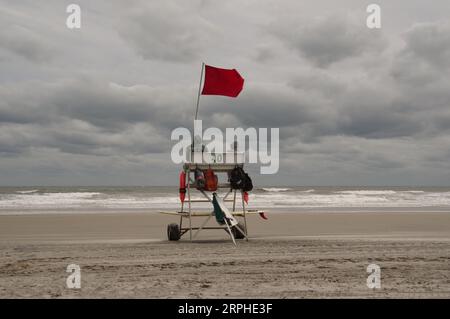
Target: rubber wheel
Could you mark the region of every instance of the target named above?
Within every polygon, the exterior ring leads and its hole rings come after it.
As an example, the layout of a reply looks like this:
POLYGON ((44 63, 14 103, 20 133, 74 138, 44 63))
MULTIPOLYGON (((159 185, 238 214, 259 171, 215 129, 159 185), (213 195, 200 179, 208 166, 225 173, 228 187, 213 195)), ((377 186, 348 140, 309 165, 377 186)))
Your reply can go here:
POLYGON ((167 232, 168 240, 171 241, 177 241, 180 239, 181 235, 180 229, 178 224, 174 223, 167 225, 167 232))
POLYGON ((242 233, 241 230, 245 232, 245 226, 240 221, 237 226, 239 226, 239 229, 235 226, 231 228, 231 230, 235 239, 243 239, 245 238, 245 234, 242 233))

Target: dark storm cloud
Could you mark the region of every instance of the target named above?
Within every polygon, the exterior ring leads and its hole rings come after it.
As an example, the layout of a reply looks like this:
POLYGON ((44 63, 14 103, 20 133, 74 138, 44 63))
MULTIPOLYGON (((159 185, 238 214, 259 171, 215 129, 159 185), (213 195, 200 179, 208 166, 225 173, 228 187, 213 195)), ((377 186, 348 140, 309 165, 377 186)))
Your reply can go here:
POLYGON ((186 88, 179 88, 175 94, 171 88, 160 88, 143 85, 137 86, 125 86, 101 80, 85 78, 78 79, 62 80, 58 83, 48 83, 42 84, 35 82, 12 86, 8 85, 0 88, 1 101, 0 106, 0 121, 7 123, 41 123, 56 122, 62 118, 83 120, 93 125, 107 129, 135 123, 147 122, 159 127, 171 129, 176 126, 182 125, 185 118, 180 110, 187 107, 193 107, 184 100, 186 88))
POLYGON ((31 81, 19 84, 11 84, 0 86, 0 123, 31 124, 45 124, 55 120, 55 110, 48 102, 48 92, 52 90, 52 85, 49 85, 31 81))
POLYGON ((113 131, 109 130, 108 131, 92 126, 85 122, 72 120, 65 120, 62 118, 57 122, 45 125, 36 125, 24 127, 10 124, 0 127, 0 142, 3 152, 15 153, 19 154, 34 149, 45 148, 58 150, 65 153, 74 154, 92 154, 102 156, 110 156, 120 154, 143 154, 163 152, 167 152, 170 148, 166 141, 166 136, 157 131, 150 124, 134 124, 122 129, 113 131))
POLYGON ((446 133, 446 120, 448 116, 448 107, 450 103, 450 79, 448 75, 450 67, 450 26, 448 21, 438 21, 431 23, 414 25, 402 35, 404 46, 393 58, 390 74, 395 82, 399 99, 394 107, 406 118, 408 117, 421 125, 421 130, 416 126, 415 134, 421 136, 438 136, 446 133))
POLYGON ((371 33, 360 21, 356 22, 349 17, 337 15, 331 15, 314 20, 304 21, 301 22, 297 20, 287 23, 284 21, 279 21, 277 25, 270 27, 275 27, 274 33, 289 47, 297 51, 303 57, 320 67, 327 67, 334 63, 357 56, 361 55, 367 52, 380 51, 384 48, 385 44, 379 33, 371 33))
POLYGON ((419 119, 411 118, 411 115, 406 115, 401 113, 397 113, 388 108, 384 110, 376 109, 361 110, 357 108, 353 108, 352 110, 345 110, 348 112, 340 116, 338 120, 338 127, 335 133, 356 136, 371 138, 383 138, 409 136, 413 135, 422 130, 422 126, 419 119))
POLYGON ((171 129, 182 124, 184 119, 181 110, 187 105, 183 99, 183 89, 174 94, 171 89, 145 86, 146 85, 128 87, 113 83, 109 83, 101 81, 88 81, 77 81, 61 87, 56 92, 52 99, 49 103, 59 109, 58 113, 64 116, 85 121, 97 126, 105 128, 114 128, 133 123, 148 123, 162 128, 171 129))
POLYGON ((186 107, 183 102, 182 95, 170 94, 164 89, 153 88, 145 86, 127 87, 112 83, 84 79, 53 84, 39 85, 35 83, 11 90, 3 87, 0 91, 1 100, 0 107, 0 121, 4 124, 0 129, 5 139, 4 144, 8 141, 8 152, 12 152, 15 146, 18 153, 31 147, 50 147, 69 153, 107 155, 118 153, 134 153, 138 154, 155 152, 168 151, 170 146, 166 141, 172 128, 186 124, 186 120, 180 113, 178 108, 186 107))
POLYGON ((202 115, 208 116, 212 116, 218 112, 226 112, 234 115, 243 124, 247 126, 260 127, 278 127, 297 126, 317 118, 317 108, 312 107, 316 101, 312 99, 308 99, 309 96, 302 96, 293 90, 285 86, 273 87, 257 86, 251 87, 246 87, 246 93, 241 96, 238 101, 233 102, 230 106, 230 101, 226 98, 203 98, 203 102, 209 106, 203 109, 202 115))
POLYGON ((339 97, 335 96, 335 104, 338 109, 336 120, 336 130, 332 133, 337 134, 370 138, 390 138, 406 136, 413 136, 423 131, 424 128, 420 116, 420 112, 406 109, 410 106, 405 106, 399 98, 391 90, 377 86, 368 88, 365 84, 361 85, 356 85, 349 89, 339 97))
POLYGON ((448 87, 449 83, 448 71, 450 67, 450 23, 447 21, 415 25, 402 35, 405 42, 405 47, 395 58, 391 73, 395 79, 413 93, 418 92, 424 93, 426 97, 434 97, 427 102, 435 103, 440 102, 443 104, 447 104, 450 98, 448 87))

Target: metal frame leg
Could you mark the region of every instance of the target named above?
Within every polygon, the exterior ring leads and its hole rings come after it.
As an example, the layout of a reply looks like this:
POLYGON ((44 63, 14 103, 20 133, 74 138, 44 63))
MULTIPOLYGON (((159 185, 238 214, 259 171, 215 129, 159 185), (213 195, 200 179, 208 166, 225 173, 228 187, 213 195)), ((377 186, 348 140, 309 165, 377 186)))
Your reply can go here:
POLYGON ((203 228, 207 224, 210 219, 211 219, 212 215, 208 217, 201 225, 195 233, 193 237, 195 239, 196 237, 203 228))
MULTIPOLYGON (((179 227, 181 232, 182 225, 183 217, 181 214, 180 218, 179 227)), ((184 212, 184 201, 182 201, 181 204, 181 212, 184 212)), ((186 186, 185 184, 184 187, 186 186)))
POLYGON ((190 185, 190 169, 187 170, 187 174, 188 178, 187 177, 188 184, 188 200, 189 218, 189 225, 190 239, 192 242, 192 219, 191 202, 190 185))
POLYGON ((248 238, 248 236, 247 222, 246 215, 246 211, 244 197, 244 191, 241 191, 242 204, 243 210, 244 221, 245 233, 246 241, 250 240, 248 238))

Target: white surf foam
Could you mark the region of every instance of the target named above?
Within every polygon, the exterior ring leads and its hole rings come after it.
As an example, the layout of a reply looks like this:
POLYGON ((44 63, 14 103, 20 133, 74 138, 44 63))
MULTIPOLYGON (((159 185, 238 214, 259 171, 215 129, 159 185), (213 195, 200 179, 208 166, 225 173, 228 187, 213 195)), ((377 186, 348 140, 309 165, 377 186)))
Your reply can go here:
POLYGON ((93 200, 93 196, 101 194, 94 192, 90 192, 46 193, 38 194, 29 192, 31 193, 11 194, 3 195, 0 201, 0 208, 66 208, 77 207, 93 200))
POLYGON ((20 191, 16 191, 16 193, 24 194, 28 194, 38 192, 38 190, 36 189, 32 189, 34 190, 26 190, 20 191))
POLYGON ((360 195, 390 195, 395 194, 398 192, 391 190, 348 190, 344 191, 339 191, 335 193, 344 194, 348 194, 353 195, 351 194, 360 195))
POLYGON ((119 209, 134 208, 162 208, 170 206, 175 208, 179 203, 178 195, 158 196, 142 196, 142 194, 136 196, 132 194, 106 194, 98 192, 54 192, 52 193, 45 193, 3 194, 0 198, 0 209, 63 209, 86 208, 115 208, 119 209))
MULTIPOLYGON (((273 207, 300 208, 365 208, 430 207, 450 208, 450 191, 391 190, 325 190, 321 189, 300 190, 293 188, 267 188, 262 191, 250 192, 250 208, 269 208, 273 207)), ((35 192, 20 193, 13 191, 7 194, 0 194, 0 211, 15 210, 71 210, 79 208, 120 209, 180 209, 180 203, 177 191, 167 191, 154 193, 145 191, 127 192, 116 191, 112 192, 81 192, 77 191, 71 192, 47 192, 43 193, 35 192)), ((195 207, 211 208, 210 203, 199 203, 195 207)))
POLYGON ((278 188, 272 187, 274 188, 263 188, 261 189, 267 192, 285 192, 290 190, 290 188, 278 188))
POLYGON ((284 193, 272 193, 256 194, 252 195, 254 202, 263 207, 303 207, 307 208, 322 207, 359 207, 363 208, 378 207, 450 207, 450 192, 429 192, 382 190, 358 190, 356 191, 339 191, 327 193, 305 193, 301 191, 284 193))

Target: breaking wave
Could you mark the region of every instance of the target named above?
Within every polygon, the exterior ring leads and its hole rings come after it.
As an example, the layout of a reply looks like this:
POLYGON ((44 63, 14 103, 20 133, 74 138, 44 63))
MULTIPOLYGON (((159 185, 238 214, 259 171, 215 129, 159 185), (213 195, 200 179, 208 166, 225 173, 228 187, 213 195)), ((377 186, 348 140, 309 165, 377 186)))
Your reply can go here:
POLYGON ((270 192, 285 192, 290 190, 290 188, 278 188, 272 187, 274 188, 262 188, 263 191, 270 192))
MULTIPOLYGON (((405 189, 401 190, 385 189, 367 189, 323 188, 310 189, 299 187, 282 188, 278 187, 269 187, 267 188, 257 189, 249 194, 249 208, 256 208, 345 208, 403 208, 438 207, 450 210, 450 189, 437 190, 433 189, 405 189)), ((86 188, 86 191, 64 189, 60 190, 48 191, 44 189, 11 189, 0 191, 0 214, 10 211, 30 210, 43 211, 50 210, 58 212, 73 211, 80 209, 142 209, 155 210, 180 209, 180 203, 177 188, 152 188, 144 189, 136 187, 129 189, 120 188, 92 189, 86 188)), ((210 203, 200 203, 198 207, 211 208, 210 203)), ((195 193, 196 199, 201 199, 201 194, 195 193)))
POLYGON ((339 191, 335 193, 342 194, 348 194, 353 195, 351 194, 360 195, 390 195, 395 194, 398 192, 391 190, 348 190, 344 191, 339 191))
POLYGON ((25 194, 35 193, 39 191, 40 190, 34 189, 32 190, 28 190, 16 191, 16 193, 25 194))

